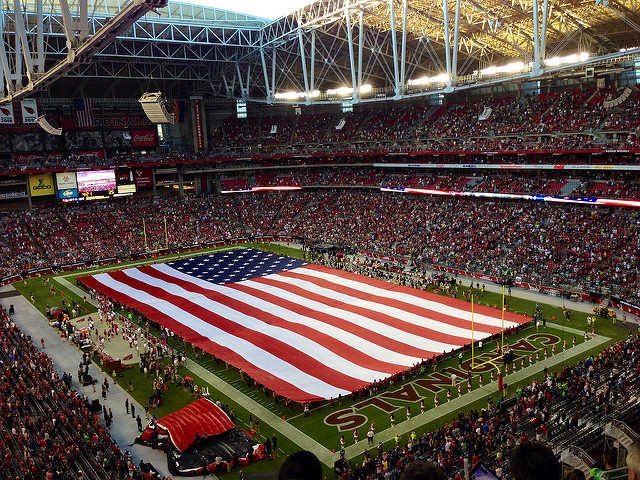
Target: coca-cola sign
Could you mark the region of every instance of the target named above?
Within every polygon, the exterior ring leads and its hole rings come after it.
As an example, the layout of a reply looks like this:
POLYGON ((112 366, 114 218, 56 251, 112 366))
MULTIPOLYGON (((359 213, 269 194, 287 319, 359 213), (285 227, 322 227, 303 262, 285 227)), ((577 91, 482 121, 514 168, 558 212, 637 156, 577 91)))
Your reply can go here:
POLYGON ((132 146, 137 147, 153 146, 154 148, 156 145, 156 132, 153 130, 133 130, 132 133, 132 146))

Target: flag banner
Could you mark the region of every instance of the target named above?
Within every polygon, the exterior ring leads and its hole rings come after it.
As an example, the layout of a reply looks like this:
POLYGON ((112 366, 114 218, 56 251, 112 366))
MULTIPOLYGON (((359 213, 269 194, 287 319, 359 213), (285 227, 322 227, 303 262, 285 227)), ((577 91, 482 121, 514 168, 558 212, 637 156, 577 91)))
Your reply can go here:
POLYGON ((184 100, 173 100, 173 109, 174 123, 180 123, 184 122, 184 118, 185 102, 184 100))
POLYGON ((0 124, 15 124, 14 111, 12 102, 8 102, 0 104, 0 124))
POLYGON ((92 99, 88 98, 83 98, 79 99, 73 99, 73 103, 74 109, 76 113, 76 122, 78 127, 83 128, 89 127, 93 127, 94 123, 92 109, 92 99))
MULTIPOLYGON (((468 344, 472 336, 471 305, 465 301, 441 296, 253 249, 238 249, 164 263, 108 272, 79 278, 85 284, 138 311, 177 333, 187 341, 243 370, 261 384, 283 396, 299 402, 336 398, 405 370, 425 360, 468 344)), ((474 306, 474 339, 484 338, 501 331, 501 310, 474 306)), ((509 328, 528 321, 527 317, 505 312, 504 328, 509 328)))
POLYGON ((204 133, 203 118, 201 108, 201 103, 202 103, 200 99, 192 99, 192 103, 194 116, 194 128, 195 142, 197 149, 196 151, 201 151, 204 147, 204 133))
POLYGON ((31 99, 25 99, 21 101, 21 106, 22 122, 26 124, 29 123, 38 123, 38 116, 37 103, 35 98, 31 99))
POLYGON ((37 118, 37 122, 40 126, 42 128, 48 133, 52 135, 56 135, 58 136, 62 135, 62 128, 57 128, 51 125, 46 119, 44 115, 37 118))

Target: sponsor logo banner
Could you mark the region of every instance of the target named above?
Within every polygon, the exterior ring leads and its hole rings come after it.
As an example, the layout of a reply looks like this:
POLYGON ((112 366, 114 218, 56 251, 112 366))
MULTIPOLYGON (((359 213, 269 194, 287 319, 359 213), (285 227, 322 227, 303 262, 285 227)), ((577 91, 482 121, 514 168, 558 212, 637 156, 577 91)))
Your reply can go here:
POLYGON ((61 199, 75 198, 79 197, 79 193, 77 188, 71 188, 69 189, 59 190, 58 193, 58 198, 61 199))
POLYGON ((50 174, 33 174, 29 176, 29 189, 32 196, 41 196, 52 195, 55 193, 54 188, 54 177, 50 174))
POLYGON ((149 146, 156 146, 156 132, 153 130, 133 130, 131 134, 132 142, 132 146, 136 147, 149 146))
POLYGON ((56 182, 58 190, 77 189, 76 172, 60 172, 56 174, 56 182))
POLYGON ((43 156, 40 154, 18 154, 14 156, 14 161, 18 164, 34 162, 40 162, 43 160, 43 156))
POLYGON ((134 179, 136 187, 144 187, 153 186, 153 178, 152 169, 147 167, 148 168, 136 168, 134 171, 134 179))

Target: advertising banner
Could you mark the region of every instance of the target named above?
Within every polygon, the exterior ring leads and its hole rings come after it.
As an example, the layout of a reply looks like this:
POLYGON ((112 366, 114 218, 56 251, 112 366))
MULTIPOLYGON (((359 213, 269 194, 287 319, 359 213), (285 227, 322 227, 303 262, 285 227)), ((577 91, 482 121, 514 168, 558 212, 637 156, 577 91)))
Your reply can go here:
POLYGON ((156 140, 156 131, 152 130, 134 130, 131 132, 132 144, 133 147, 155 147, 157 143, 156 140))
POLYGON ((134 171, 134 179, 136 187, 144 187, 153 186, 153 176, 152 169, 148 167, 143 168, 136 168, 134 171))
POLYGON ((60 172, 56 174, 56 183, 58 190, 75 189, 77 188, 76 173, 74 172, 60 172))
POLYGON ((61 199, 77 198, 79 197, 79 193, 77 188, 69 188, 71 189, 58 190, 58 198, 61 199))
POLYGON ((39 196, 54 195, 54 179, 52 175, 44 173, 42 174, 33 174, 29 175, 29 188, 31 196, 39 196))

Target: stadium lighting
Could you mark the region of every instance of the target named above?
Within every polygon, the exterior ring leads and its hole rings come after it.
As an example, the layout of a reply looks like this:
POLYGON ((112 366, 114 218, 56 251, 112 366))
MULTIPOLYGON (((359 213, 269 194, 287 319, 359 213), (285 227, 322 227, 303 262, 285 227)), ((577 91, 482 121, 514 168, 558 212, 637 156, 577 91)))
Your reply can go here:
MULTIPOLYGON (((304 98, 307 96, 307 92, 297 92, 289 91, 287 92, 277 93, 274 95, 275 99, 294 100, 304 98)), ((310 92, 308 96, 312 98, 318 97, 320 94, 320 90, 315 90, 310 92)))
MULTIPOLYGON (((339 88, 326 90, 328 95, 335 95, 344 96, 352 94, 354 91, 354 89, 350 87, 341 87, 339 88)), ((360 87, 359 90, 360 93, 367 93, 372 90, 372 86, 369 84, 365 84, 360 87)))
POLYGON ((586 52, 582 52, 579 54, 574 54, 563 57, 554 57, 543 60, 546 66, 556 66, 575 63, 583 62, 589 59, 590 53, 586 52))
POLYGON ((519 72, 524 70, 525 66, 524 62, 519 61, 511 63, 501 66, 491 66, 484 69, 480 70, 480 75, 492 75, 502 73, 514 73, 519 72))
POLYGON ((450 79, 446 73, 444 73, 431 77, 427 77, 425 76, 415 79, 407 81, 409 85, 418 86, 422 85, 426 85, 434 83, 445 83, 450 79))

